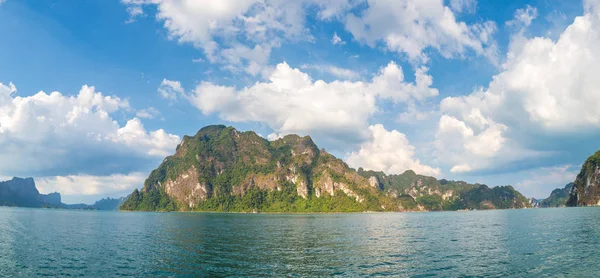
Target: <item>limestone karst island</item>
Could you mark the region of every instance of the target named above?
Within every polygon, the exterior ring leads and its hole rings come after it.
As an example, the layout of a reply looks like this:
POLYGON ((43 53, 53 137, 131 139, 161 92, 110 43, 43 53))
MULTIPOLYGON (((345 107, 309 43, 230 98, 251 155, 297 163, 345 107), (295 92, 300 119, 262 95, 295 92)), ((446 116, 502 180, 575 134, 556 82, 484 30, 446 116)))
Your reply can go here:
POLYGON ((600 277, 600 0, 95 0, 0 0, 0 277, 533 277, 600 277))

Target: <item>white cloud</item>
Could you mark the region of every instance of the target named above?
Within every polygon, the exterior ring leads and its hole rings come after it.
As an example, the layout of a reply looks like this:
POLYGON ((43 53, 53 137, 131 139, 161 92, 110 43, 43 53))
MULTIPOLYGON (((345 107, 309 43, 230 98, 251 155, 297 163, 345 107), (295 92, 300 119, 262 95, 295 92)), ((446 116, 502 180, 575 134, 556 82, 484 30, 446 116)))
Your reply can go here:
POLYGON ((311 65, 305 64, 300 67, 302 69, 313 69, 322 72, 330 74, 338 78, 345 79, 357 79, 361 76, 360 75, 359 73, 350 69, 341 68, 336 66, 330 65, 311 65))
POLYGON ((127 11, 130 16, 128 20, 124 23, 130 24, 128 23, 133 23, 137 17, 145 15, 144 14, 142 7, 138 5, 133 5, 126 8, 127 11))
POLYGON ((105 196, 122 193, 129 193, 142 186, 144 181, 147 177, 146 173, 135 172, 127 174, 116 174, 105 176, 79 175, 57 176, 35 178, 36 186, 40 192, 45 194, 53 192, 58 192, 62 195, 103 195, 105 196))
POLYGON ((408 83, 404 81, 403 69, 393 62, 391 62, 385 67, 380 69, 377 75, 373 79, 370 89, 378 93, 383 98, 391 99, 397 102, 406 102, 411 99, 415 99, 421 101, 427 98, 438 96, 438 90, 430 87, 433 83, 433 78, 427 74, 428 69, 423 67, 417 69, 415 73, 415 83, 408 83))
POLYGON ((389 131, 385 129, 383 125, 378 124, 368 127, 371 134, 371 140, 362 144, 359 151, 350 153, 347 157, 346 161, 350 166, 355 168, 362 167, 369 170, 383 171, 389 174, 400 174, 407 170, 412 170, 419 174, 436 176, 440 174, 440 169, 431 167, 423 164, 417 159, 414 158, 415 152, 415 148, 410 144, 405 135, 395 130, 389 131))
POLYGON ((536 8, 529 5, 526 5, 526 7, 522 9, 517 9, 514 15, 514 19, 506 22, 507 27, 508 26, 512 26, 522 28, 528 27, 531 23, 537 16, 538 15, 537 10, 536 8))
POLYGON ((342 45, 347 43, 341 39, 337 34, 335 31, 331 41, 333 45, 342 44, 342 45))
POLYGON ((399 1, 393 0, 382 0, 380 1, 368 1, 368 6, 360 16, 348 15, 345 22, 346 29, 358 40, 363 42, 372 47, 376 47, 377 43, 383 42, 390 51, 407 55, 410 60, 415 61, 425 62, 429 59, 424 53, 424 49, 431 48, 436 49, 446 58, 464 55, 468 50, 493 59, 495 54, 495 43, 491 36, 496 30, 495 24, 491 21, 475 24, 470 26, 463 22, 457 21, 451 9, 443 5, 443 1, 435 0, 414 1, 404 0, 399 1))
MULTIPOLYGON (((384 42, 388 49, 399 54, 406 54, 413 62, 425 62, 429 59, 424 52, 427 48, 437 49, 444 57, 463 57, 468 50, 487 57, 496 63, 496 46, 492 36, 496 29, 495 24, 491 21, 468 25, 464 22, 457 21, 453 11, 440 0, 425 0, 421 1, 403 0, 399 1, 389 0, 361 0, 357 1, 341 0, 318 1, 314 0, 287 1, 269 0, 223 0, 219 1, 173 0, 120 0, 126 5, 132 19, 144 13, 143 7, 150 6, 156 11, 156 20, 162 23, 169 37, 181 43, 189 43, 202 50, 207 60, 214 64, 220 64, 222 68, 236 72, 244 72, 253 76, 260 75, 265 78, 269 76, 262 68, 267 67, 271 51, 288 42, 315 40, 306 25, 306 17, 316 11, 316 21, 340 21, 356 39, 374 48, 378 42, 384 42), (349 11, 358 6, 367 7, 358 17, 349 11)), ((449 3, 456 12, 471 12, 475 10, 476 0, 453 0, 449 3)), ((333 45, 345 43, 335 32, 332 41, 333 45)))
POLYGON ((144 166, 172 152, 179 141, 179 137, 167 133, 162 129, 148 132, 137 118, 130 119, 123 127, 111 117, 118 112, 124 113, 130 110, 129 102, 114 96, 105 96, 94 88, 84 85, 76 96, 67 96, 55 91, 50 94, 42 92, 26 97, 14 96, 15 85, 7 86, 0 84, 0 150, 0 175, 38 176, 50 174, 55 175, 67 175, 71 174, 119 172, 144 166))
POLYGON ((317 135, 340 141, 359 141, 366 137, 365 130, 371 117, 378 110, 376 99, 404 102, 414 99, 421 100, 437 95, 437 90, 429 87, 431 83, 431 77, 425 74, 425 70, 418 70, 416 74, 416 83, 405 82, 402 70, 398 65, 392 62, 378 72, 371 82, 332 81, 328 83, 321 80, 313 81, 309 75, 291 67, 285 62, 278 65, 269 78, 269 82, 258 82, 252 86, 237 90, 232 87, 221 86, 206 82, 200 83, 188 98, 195 106, 205 114, 217 113, 221 119, 236 122, 256 122, 265 123, 277 133, 284 134, 295 133, 317 135))
POLYGON ((270 133, 267 137, 268 140, 272 141, 283 138, 284 136, 281 134, 274 133, 270 133))
POLYGON ((532 196, 538 198, 547 198, 552 190, 558 188, 564 188, 565 185, 571 182, 574 182, 580 167, 574 167, 571 165, 558 165, 560 166, 546 167, 541 167, 541 168, 529 171, 525 175, 527 178, 516 183, 515 186, 518 190, 526 196, 532 196))
POLYGON ((0 104, 5 103, 6 103, 12 100, 13 96, 13 95, 17 90, 15 86, 11 81, 8 86, 1 83, 0 84, 0 104))
POLYGON ((202 111, 204 115, 208 115, 217 112, 230 110, 236 105, 235 103, 236 93, 235 88, 231 87, 215 85, 208 82, 203 82, 197 86, 193 95, 188 96, 188 98, 193 105, 202 111))
POLYGON ((488 158, 494 155, 503 147, 505 140, 502 133, 507 127, 493 123, 491 124, 485 119, 481 119, 477 131, 467 125, 466 123, 448 115, 443 115, 440 119, 435 144, 438 157, 442 157, 444 161, 452 163, 452 167, 450 171, 454 173, 468 172, 478 168, 488 166, 481 164, 488 158), (479 156, 483 157, 482 161, 476 161, 472 158, 479 156), (491 143, 494 145, 488 148, 487 143, 491 143))
POLYGON ((473 168, 468 164, 458 164, 460 165, 455 165, 451 168, 450 172, 455 173, 460 173, 469 172, 473 170, 473 168))
POLYGON ((222 64, 226 69, 237 70, 243 70, 251 75, 264 74, 258 69, 266 66, 272 48, 279 47, 284 41, 313 40, 305 25, 306 13, 309 7, 315 7, 318 20, 328 20, 339 17, 341 12, 351 7, 348 1, 331 0, 325 1, 305 0, 301 1, 253 0, 222 0, 218 1, 174 0, 121 0, 127 6, 132 17, 137 15, 143 6, 153 6, 156 10, 156 19, 162 23, 170 38, 183 43, 190 43, 203 51, 207 59, 212 63, 222 64))
POLYGON ((140 118, 153 119, 160 115, 160 111, 153 107, 148 107, 148 108, 137 111, 136 116, 140 118))
POLYGON ((164 78, 158 89, 158 92, 161 97, 167 100, 173 101, 174 100, 179 96, 177 95, 183 95, 185 92, 180 82, 178 81, 173 81, 165 79, 164 78))
POLYGON ((450 6, 452 10, 458 13, 475 13, 477 6, 477 0, 450 0, 450 6))
POLYGON ((597 2, 586 1, 586 8, 583 16, 576 17, 574 21, 560 36, 556 41, 541 37, 530 38, 518 37, 518 43, 512 43, 501 72, 495 76, 486 89, 480 89, 467 96, 451 97, 444 99, 440 106, 443 115, 440 121, 437 139, 441 150, 437 156, 452 166, 469 164, 472 169, 487 169, 504 165, 511 162, 563 150, 558 145, 536 150, 536 146, 526 144, 544 136, 546 142, 552 142, 554 138, 566 139, 575 136, 581 139, 587 135, 600 130, 600 81, 597 77, 600 72, 600 10, 597 2))
POLYGON ((439 116, 439 111, 430 107, 426 108, 418 108, 414 102, 408 102, 408 106, 406 111, 400 113, 397 118, 397 123, 410 124, 419 124, 425 120, 432 119, 435 115, 439 116))
POLYGON ((163 129, 160 129, 155 131, 147 132, 141 122, 137 117, 127 121, 125 126, 117 130, 117 136, 115 140, 117 142, 137 149, 142 153, 149 156, 164 157, 174 152, 174 148, 180 141, 178 136, 166 133, 163 129))

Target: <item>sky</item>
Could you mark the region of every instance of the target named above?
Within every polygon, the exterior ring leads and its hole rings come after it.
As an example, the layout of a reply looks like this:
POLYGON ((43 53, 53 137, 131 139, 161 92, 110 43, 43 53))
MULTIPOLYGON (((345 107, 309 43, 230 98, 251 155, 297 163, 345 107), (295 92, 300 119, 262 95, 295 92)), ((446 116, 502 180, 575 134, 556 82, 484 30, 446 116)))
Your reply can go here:
POLYGON ((100 198, 125 196, 135 188, 141 188, 146 177, 168 155, 173 154, 184 135, 192 135, 205 125, 224 124, 244 131, 251 130, 270 140, 289 134, 310 135, 317 144, 353 166, 399 174, 411 169, 420 174, 492 185, 511 185, 528 197, 545 198, 554 189, 573 181, 585 159, 600 148, 600 77, 600 0, 567 1, 557 0, 508 1, 445 0, 309 0, 289 1, 267 0, 99 0, 83 1, 55 0, 0 0, 0 178, 34 177, 41 193, 60 192, 65 203, 92 203, 100 198))

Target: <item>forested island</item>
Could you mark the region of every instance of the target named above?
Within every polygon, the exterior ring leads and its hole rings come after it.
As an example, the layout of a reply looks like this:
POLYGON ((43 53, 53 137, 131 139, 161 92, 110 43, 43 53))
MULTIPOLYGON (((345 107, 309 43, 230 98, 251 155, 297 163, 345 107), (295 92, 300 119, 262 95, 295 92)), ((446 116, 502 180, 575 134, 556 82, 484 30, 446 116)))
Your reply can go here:
POLYGON ((271 142, 251 131, 241 132, 232 127, 215 125, 202 128, 193 136, 185 136, 173 155, 165 158, 158 168, 152 171, 141 190, 134 190, 129 199, 121 206, 121 210, 142 211, 218 211, 241 212, 352 212, 375 211, 419 211, 523 208, 530 207, 529 200, 511 186, 488 187, 482 184, 472 184, 460 181, 438 180, 433 177, 419 175, 410 170, 398 175, 390 175, 380 172, 351 169, 344 161, 317 147, 309 136, 289 135, 271 142))

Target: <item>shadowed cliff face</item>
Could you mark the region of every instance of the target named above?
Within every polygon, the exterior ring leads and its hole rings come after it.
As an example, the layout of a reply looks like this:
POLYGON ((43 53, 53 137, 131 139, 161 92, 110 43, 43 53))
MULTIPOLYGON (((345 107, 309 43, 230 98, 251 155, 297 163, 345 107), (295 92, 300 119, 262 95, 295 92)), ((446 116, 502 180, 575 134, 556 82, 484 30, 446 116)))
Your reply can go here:
POLYGON ((61 194, 56 192, 47 194, 40 194, 37 189, 33 178, 18 178, 16 177, 8 181, 4 181, 0 182, 0 206, 36 207, 74 209, 99 210, 117 210, 125 201, 129 196, 116 199, 108 198, 101 199, 92 205, 82 204, 63 204, 61 198, 61 194))
POLYGON ((582 166, 582 168, 575 181, 571 189, 567 203, 567 206, 587 206, 600 205, 600 150, 593 155, 590 156, 582 166))
POLYGON ((473 185, 462 182, 446 182, 442 185, 437 179, 415 174, 412 170, 400 175, 387 175, 377 172, 350 169, 346 163, 316 146, 309 136, 289 135, 271 142, 252 132, 241 132, 231 127, 219 126, 208 126, 203 128, 194 136, 185 136, 173 155, 165 158, 159 167, 151 172, 141 191, 135 190, 121 208, 125 210, 187 210, 232 211, 322 212, 335 211, 406 211, 507 208, 528 207, 528 201, 511 187, 488 188, 484 185, 473 185))
POLYGON ((15 177, 8 181, 0 182, 0 205, 33 207, 52 206, 57 207, 61 205, 61 197, 59 193, 44 194, 40 194, 35 185, 33 178, 19 178, 15 177))

